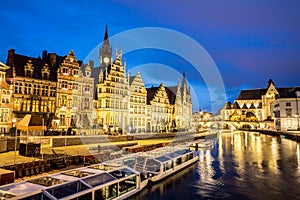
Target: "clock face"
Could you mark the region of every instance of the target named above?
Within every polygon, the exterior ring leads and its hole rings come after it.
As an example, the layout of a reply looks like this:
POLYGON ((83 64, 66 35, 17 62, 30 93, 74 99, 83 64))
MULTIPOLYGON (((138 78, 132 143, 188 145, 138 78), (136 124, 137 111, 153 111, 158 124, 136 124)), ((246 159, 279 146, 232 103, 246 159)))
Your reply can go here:
POLYGON ((103 61, 105 61, 103 62, 107 64, 109 62, 109 58, 108 57, 104 57, 103 61))

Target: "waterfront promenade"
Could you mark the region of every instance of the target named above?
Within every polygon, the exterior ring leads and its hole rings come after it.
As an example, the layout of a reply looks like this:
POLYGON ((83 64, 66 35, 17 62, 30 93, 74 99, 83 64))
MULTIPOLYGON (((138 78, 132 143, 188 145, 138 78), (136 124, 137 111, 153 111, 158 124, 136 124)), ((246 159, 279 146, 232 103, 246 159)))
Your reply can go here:
MULTIPOLYGON (((109 140, 106 142, 94 144, 87 144, 67 146, 55 147, 50 147, 46 145, 41 148, 41 155, 48 155, 53 153, 52 149, 53 150, 58 153, 65 154, 69 156, 83 155, 88 154, 92 154, 96 152, 92 149, 97 149, 98 145, 101 145, 101 149, 105 149, 105 147, 110 147, 114 145, 122 145, 126 146, 127 143, 129 145, 134 142, 138 145, 154 145, 160 143, 167 143, 173 141, 176 137, 164 137, 163 138, 164 134, 156 134, 156 138, 149 136, 143 136, 133 135, 136 139, 128 141, 118 141, 110 142, 109 140)), ((28 162, 41 160, 41 157, 37 158, 38 157, 27 157, 20 155, 18 151, 10 151, 8 152, 0 153, 0 167, 28 162)), ((196 134, 191 135, 194 137, 204 137, 210 134, 207 132, 203 131, 196 134)), ((176 136, 180 135, 179 139, 180 138, 185 136, 184 133, 181 133, 176 135, 176 136)), ((107 138, 115 136, 107 136, 107 138)))

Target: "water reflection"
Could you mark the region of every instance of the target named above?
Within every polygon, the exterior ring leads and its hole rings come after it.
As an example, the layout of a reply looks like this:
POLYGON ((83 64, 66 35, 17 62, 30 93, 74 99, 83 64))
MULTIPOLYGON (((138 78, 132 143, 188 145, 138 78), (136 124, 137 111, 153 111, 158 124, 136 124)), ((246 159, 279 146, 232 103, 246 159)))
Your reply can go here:
POLYGON ((300 199, 300 144, 289 140, 278 137, 270 136, 253 132, 228 132, 221 135, 217 144, 213 149, 202 149, 199 153, 200 157, 198 163, 184 170, 160 183, 148 188, 134 198, 137 199, 300 199))

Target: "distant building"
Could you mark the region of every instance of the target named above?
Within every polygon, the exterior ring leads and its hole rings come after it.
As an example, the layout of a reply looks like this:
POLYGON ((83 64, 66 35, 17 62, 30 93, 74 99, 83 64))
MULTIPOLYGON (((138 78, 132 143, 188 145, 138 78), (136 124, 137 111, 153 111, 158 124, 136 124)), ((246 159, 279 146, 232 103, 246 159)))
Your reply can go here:
POLYGON ((209 128, 209 126, 210 126, 208 122, 212 119, 210 118, 214 115, 212 113, 203 111, 201 110, 198 111, 193 113, 192 116, 191 127, 195 128, 195 130, 199 130, 209 128))
POLYGON ((276 96, 276 100, 274 104, 274 118, 275 128, 278 130, 299 130, 300 128, 299 114, 300 108, 300 87, 297 87, 293 88, 287 88, 279 94, 276 96))
POLYGON ((273 105, 275 101, 275 97, 278 93, 272 80, 269 80, 267 88, 263 89, 242 90, 238 96, 234 101, 234 105, 229 102, 226 103, 221 111, 221 116, 223 120, 236 121, 256 121, 273 120, 274 115, 273 114, 273 105))
POLYGON ((275 128, 279 130, 298 129, 298 125, 299 111, 298 112, 299 104, 298 100, 299 96, 299 87, 276 87, 273 81, 269 79, 267 88, 247 90, 242 90, 236 99, 234 100, 234 104, 227 102, 221 110, 221 114, 222 120, 237 122, 256 122, 259 124, 258 128, 275 128))

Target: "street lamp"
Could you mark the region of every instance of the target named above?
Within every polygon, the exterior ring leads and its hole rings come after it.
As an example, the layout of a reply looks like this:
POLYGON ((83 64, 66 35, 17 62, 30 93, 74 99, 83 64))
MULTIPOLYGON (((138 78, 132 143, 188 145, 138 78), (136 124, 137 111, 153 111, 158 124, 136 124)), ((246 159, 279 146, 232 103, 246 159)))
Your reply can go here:
POLYGON ((126 100, 125 95, 123 95, 123 99, 122 100, 123 104, 122 119, 122 134, 123 134, 125 130, 124 127, 125 129, 125 124, 123 115, 123 111, 124 113, 127 108, 126 104, 127 102, 127 98, 126 100))
POLYGON ((15 145, 14 152, 15 150, 14 155, 14 166, 16 163, 16 157, 17 143, 17 118, 13 117, 12 121, 13 123, 14 128, 15 126, 15 145))

